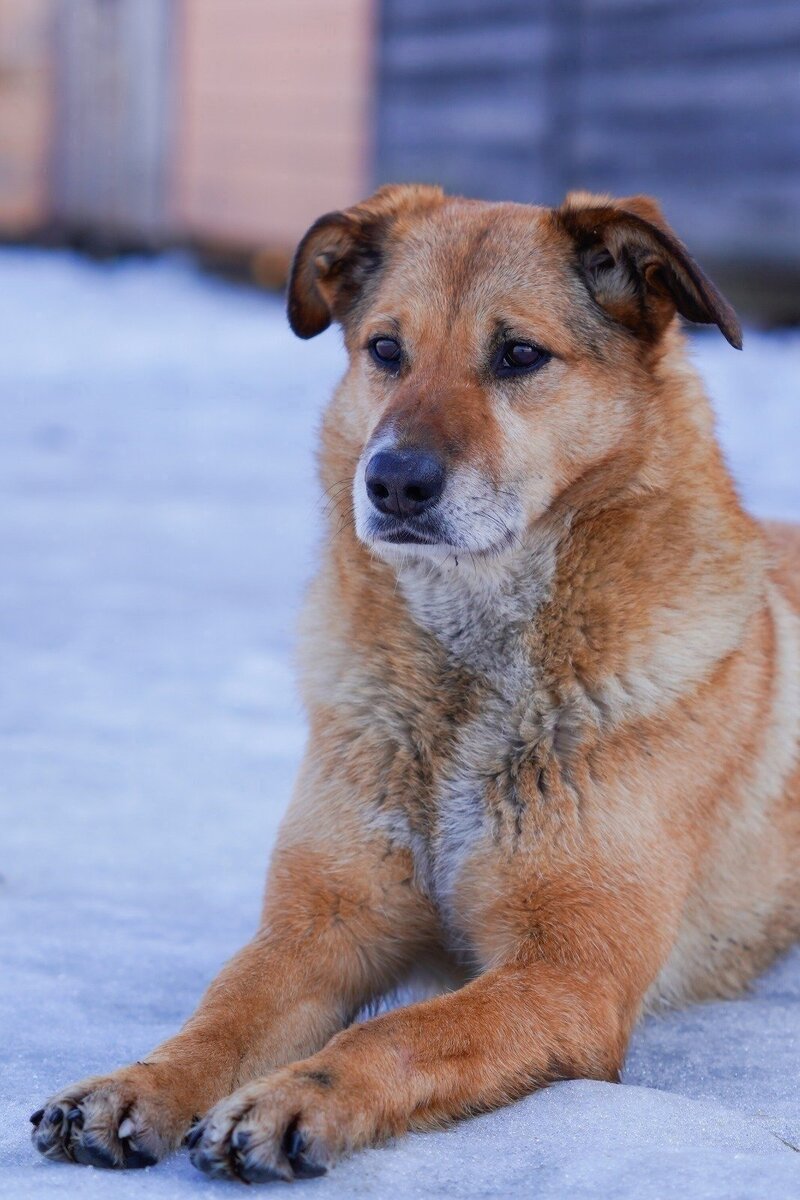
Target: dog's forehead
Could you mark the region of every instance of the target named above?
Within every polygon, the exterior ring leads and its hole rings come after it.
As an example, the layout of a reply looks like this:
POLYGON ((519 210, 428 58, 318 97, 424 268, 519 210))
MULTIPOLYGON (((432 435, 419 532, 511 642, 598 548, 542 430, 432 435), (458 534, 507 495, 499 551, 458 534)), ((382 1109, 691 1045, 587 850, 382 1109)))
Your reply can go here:
POLYGON ((480 279, 484 286, 487 277, 500 283, 504 274, 512 280, 519 272, 523 281, 532 271, 555 265, 556 252, 560 247, 549 210, 532 206, 458 201, 443 205, 440 209, 410 217, 397 231, 392 259, 400 274, 421 278, 432 277, 463 287, 467 280, 480 279))
POLYGON ((430 320, 491 322, 496 320, 543 321, 561 326, 576 298, 569 263, 568 245, 549 209, 517 204, 496 204, 455 200, 434 211, 418 215, 409 214, 395 229, 391 250, 375 300, 375 308, 411 322, 427 324, 430 320))

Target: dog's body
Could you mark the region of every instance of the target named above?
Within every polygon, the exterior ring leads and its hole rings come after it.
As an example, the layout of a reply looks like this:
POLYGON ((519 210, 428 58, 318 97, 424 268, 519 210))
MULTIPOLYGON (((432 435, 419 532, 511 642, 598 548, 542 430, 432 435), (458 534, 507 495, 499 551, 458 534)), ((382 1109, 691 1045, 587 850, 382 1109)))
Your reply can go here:
POLYGON ((341 320, 352 364, 324 419, 320 463, 331 511, 320 571, 311 589, 303 626, 303 685, 310 723, 309 747, 271 867, 261 930, 216 981, 185 1029, 142 1063, 68 1089, 35 1115, 34 1138, 44 1154, 103 1165, 140 1165, 177 1146, 193 1117, 216 1105, 188 1137, 196 1166, 251 1181, 316 1173, 349 1149, 496 1105, 563 1077, 617 1078, 632 1027, 643 1008, 735 993, 800 933, 800 533, 784 526, 763 530, 742 511, 717 447, 709 405, 685 354, 674 312, 717 324, 737 344, 734 315, 664 225, 653 202, 576 196, 558 211, 450 200, 435 189, 393 188, 314 225, 299 249, 290 292, 290 319, 303 337, 341 320), (438 960, 468 980, 457 990, 346 1028, 360 1007, 401 980, 416 964, 438 960))

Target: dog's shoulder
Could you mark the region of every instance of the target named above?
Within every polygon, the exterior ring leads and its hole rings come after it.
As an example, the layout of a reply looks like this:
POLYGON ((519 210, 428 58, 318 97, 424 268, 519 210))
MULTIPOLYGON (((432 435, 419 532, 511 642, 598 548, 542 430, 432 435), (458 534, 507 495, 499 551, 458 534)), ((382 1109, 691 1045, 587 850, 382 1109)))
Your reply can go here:
POLYGON ((763 528, 768 547, 771 552, 772 574, 781 589, 788 598, 795 609, 800 613, 800 524, 774 521, 763 522, 763 528))

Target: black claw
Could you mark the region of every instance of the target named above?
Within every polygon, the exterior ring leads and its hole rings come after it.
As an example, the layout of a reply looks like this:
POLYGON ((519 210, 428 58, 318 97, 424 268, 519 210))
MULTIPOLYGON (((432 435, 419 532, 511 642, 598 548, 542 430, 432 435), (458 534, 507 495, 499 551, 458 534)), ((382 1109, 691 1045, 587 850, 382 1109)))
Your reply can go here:
POLYGON ((315 1163, 313 1159, 302 1157, 295 1159, 291 1166, 295 1173, 296 1178, 300 1180, 318 1180, 319 1176, 327 1175, 327 1168, 320 1163, 315 1163))
POLYGON ((220 1178, 229 1177, 230 1173, 229 1164, 218 1156, 215 1151, 209 1151, 201 1147, 189 1153, 192 1164, 198 1169, 214 1178, 220 1178))
POLYGON ((236 1178, 245 1183, 250 1182, 245 1173, 245 1164, 244 1160, 252 1140, 252 1135, 250 1131, 237 1126, 231 1137, 228 1156, 230 1173, 236 1178))
POLYGON ((284 1139, 283 1149, 294 1173, 297 1178, 313 1178, 327 1174, 327 1168, 307 1157, 307 1141, 297 1126, 293 1124, 289 1129, 284 1139))
POLYGON ((252 1132, 238 1126, 231 1137, 231 1144, 235 1150, 246 1152, 252 1140, 252 1132))
POLYGON ((39 1108, 33 1113, 29 1117, 30 1122, 34 1127, 38 1127, 44 1115, 44 1108, 39 1108))
POLYGON ((72 1123, 75 1123, 79 1128, 83 1126, 84 1115, 82 1111, 79 1107, 75 1106, 67 1112, 67 1120, 72 1123))
POLYGON ((124 1167, 136 1169, 151 1167, 157 1163, 157 1158, 138 1148, 127 1143, 123 1148, 124 1156, 124 1167))
POLYGON ((198 1121, 189 1131, 186 1135, 184 1141, 185 1146, 191 1150, 196 1146, 202 1136, 204 1128, 202 1124, 198 1121))
POLYGON ((244 1183, 253 1183, 286 1182, 286 1176, 266 1165, 252 1164, 248 1164, 243 1166, 238 1176, 244 1183))
POLYGON ((64 1117, 63 1109, 59 1106, 56 1106, 49 1110, 47 1114, 48 1120, 52 1123, 57 1124, 62 1122, 64 1117))
POLYGON ((106 1147, 100 1144, 90 1136, 85 1136, 73 1144, 72 1151, 75 1158, 79 1163, 105 1169, 115 1169, 119 1165, 106 1147))
POLYGON ((297 1125, 293 1125, 289 1129, 284 1139, 284 1144, 283 1149, 290 1161, 302 1153, 306 1148, 306 1142, 297 1125))
POLYGON ((327 1167, 301 1155, 295 1160, 290 1160, 296 1177, 300 1179, 307 1179, 320 1177, 327 1174, 327 1167))

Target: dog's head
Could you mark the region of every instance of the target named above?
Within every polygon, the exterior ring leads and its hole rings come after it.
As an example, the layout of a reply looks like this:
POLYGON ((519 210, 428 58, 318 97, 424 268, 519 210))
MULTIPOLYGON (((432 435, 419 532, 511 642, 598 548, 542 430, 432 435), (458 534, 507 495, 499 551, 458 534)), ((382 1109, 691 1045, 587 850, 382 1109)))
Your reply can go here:
POLYGON ((742 344, 735 314, 666 225, 656 204, 643 196, 620 201, 581 193, 570 195, 560 210, 448 198, 437 187, 391 186, 354 208, 321 217, 300 242, 290 278, 288 308, 291 327, 301 338, 313 337, 335 320, 341 323, 351 362, 347 384, 349 434, 359 443, 353 493, 357 535, 385 558, 465 552, 477 557, 501 554, 566 491, 614 453, 646 419, 647 394, 678 313, 693 321, 716 324, 734 347, 742 344))

